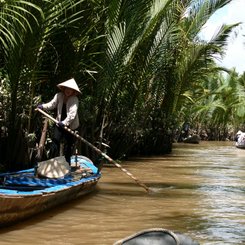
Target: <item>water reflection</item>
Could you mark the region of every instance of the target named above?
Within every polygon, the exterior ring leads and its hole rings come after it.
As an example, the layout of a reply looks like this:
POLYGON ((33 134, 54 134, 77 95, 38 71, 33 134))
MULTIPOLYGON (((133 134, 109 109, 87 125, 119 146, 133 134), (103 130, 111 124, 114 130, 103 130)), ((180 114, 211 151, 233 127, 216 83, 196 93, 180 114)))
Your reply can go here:
POLYGON ((12 227, 1 230, 1 244, 33 244, 33 240, 37 244, 89 244, 109 245, 122 238, 140 230, 156 227, 160 227, 184 233, 203 244, 245 244, 245 166, 245 150, 235 149, 232 142, 202 142, 198 145, 184 144, 175 143, 172 154, 167 156, 136 158, 126 162, 122 163, 125 168, 154 191, 149 194, 119 169, 115 167, 107 167, 103 169, 103 176, 98 186, 97 191, 85 197, 42 214, 12 227))

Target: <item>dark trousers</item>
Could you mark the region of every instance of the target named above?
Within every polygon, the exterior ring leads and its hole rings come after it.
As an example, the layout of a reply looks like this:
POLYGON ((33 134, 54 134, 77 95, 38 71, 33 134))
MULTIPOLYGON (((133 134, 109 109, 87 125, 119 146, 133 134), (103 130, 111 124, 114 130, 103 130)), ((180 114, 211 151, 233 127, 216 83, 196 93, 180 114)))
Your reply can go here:
POLYGON ((64 129, 60 127, 55 125, 54 131, 54 135, 52 141, 52 145, 51 143, 49 158, 53 158, 59 156, 60 152, 60 144, 62 139, 64 139, 64 153, 66 161, 70 164, 71 158, 72 153, 76 137, 64 129))

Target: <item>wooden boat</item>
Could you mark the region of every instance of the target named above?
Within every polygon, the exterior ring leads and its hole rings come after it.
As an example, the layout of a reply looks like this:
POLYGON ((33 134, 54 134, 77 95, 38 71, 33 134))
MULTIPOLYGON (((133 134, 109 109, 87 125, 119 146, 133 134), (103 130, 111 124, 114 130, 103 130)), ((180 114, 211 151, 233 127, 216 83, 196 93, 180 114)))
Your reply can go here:
POLYGON ((237 141, 235 145, 235 146, 240 149, 245 149, 245 145, 237 144, 237 141))
POLYGON ((71 160, 71 171, 63 177, 55 178, 46 178, 42 176, 37 176, 37 172, 34 168, 17 172, 0 174, 0 227, 10 225, 58 205, 79 197, 94 190, 97 183, 101 176, 101 174, 97 167, 95 167, 91 160, 83 156, 73 156, 71 160))
POLYGON ((193 134, 195 135, 191 135, 186 138, 183 139, 183 142, 186 143, 199 144, 199 143, 201 139, 199 135, 193 134))
POLYGON ((189 237, 185 235, 164 229, 160 228, 152 228, 154 229, 149 229, 138 232, 130 236, 116 242, 114 245, 199 245, 199 243, 193 240, 189 237))

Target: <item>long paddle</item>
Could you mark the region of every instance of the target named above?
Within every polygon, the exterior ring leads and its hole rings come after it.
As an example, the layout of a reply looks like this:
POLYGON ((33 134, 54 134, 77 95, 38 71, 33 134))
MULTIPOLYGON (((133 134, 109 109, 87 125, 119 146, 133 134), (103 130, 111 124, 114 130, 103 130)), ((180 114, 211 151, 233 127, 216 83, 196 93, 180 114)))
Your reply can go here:
MULTIPOLYGON (((111 158, 106 154, 96 147, 89 142, 85 139, 69 128, 65 126, 64 125, 64 129, 71 133, 72 134, 77 138, 79 139, 86 144, 96 151, 97 153, 101 155, 110 162, 114 164, 114 165, 120 169, 126 174, 131 177, 134 181, 142 187, 148 192, 150 192, 150 190, 145 184, 140 181, 124 168, 119 164, 111 158)), ((53 121, 53 122, 58 123, 58 121, 51 116, 49 114, 38 108, 36 110, 43 114, 45 116, 53 121)))

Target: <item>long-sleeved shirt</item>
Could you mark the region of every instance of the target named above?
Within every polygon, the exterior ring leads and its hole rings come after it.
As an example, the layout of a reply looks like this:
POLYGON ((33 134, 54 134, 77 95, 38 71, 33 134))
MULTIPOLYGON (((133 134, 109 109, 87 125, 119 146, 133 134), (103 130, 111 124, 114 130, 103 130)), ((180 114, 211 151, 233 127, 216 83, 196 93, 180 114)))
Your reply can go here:
POLYGON ((64 96, 63 92, 58 92, 50 102, 43 104, 42 103, 43 109, 50 110, 57 108, 57 115, 56 119, 59 121, 61 121, 62 108, 64 106, 62 105, 66 105, 66 110, 67 114, 66 118, 62 121, 63 124, 67 126, 73 130, 78 128, 79 124, 79 119, 77 111, 78 111, 79 100, 78 100, 77 96, 71 96, 67 99, 66 104, 65 104, 64 103, 64 96))

